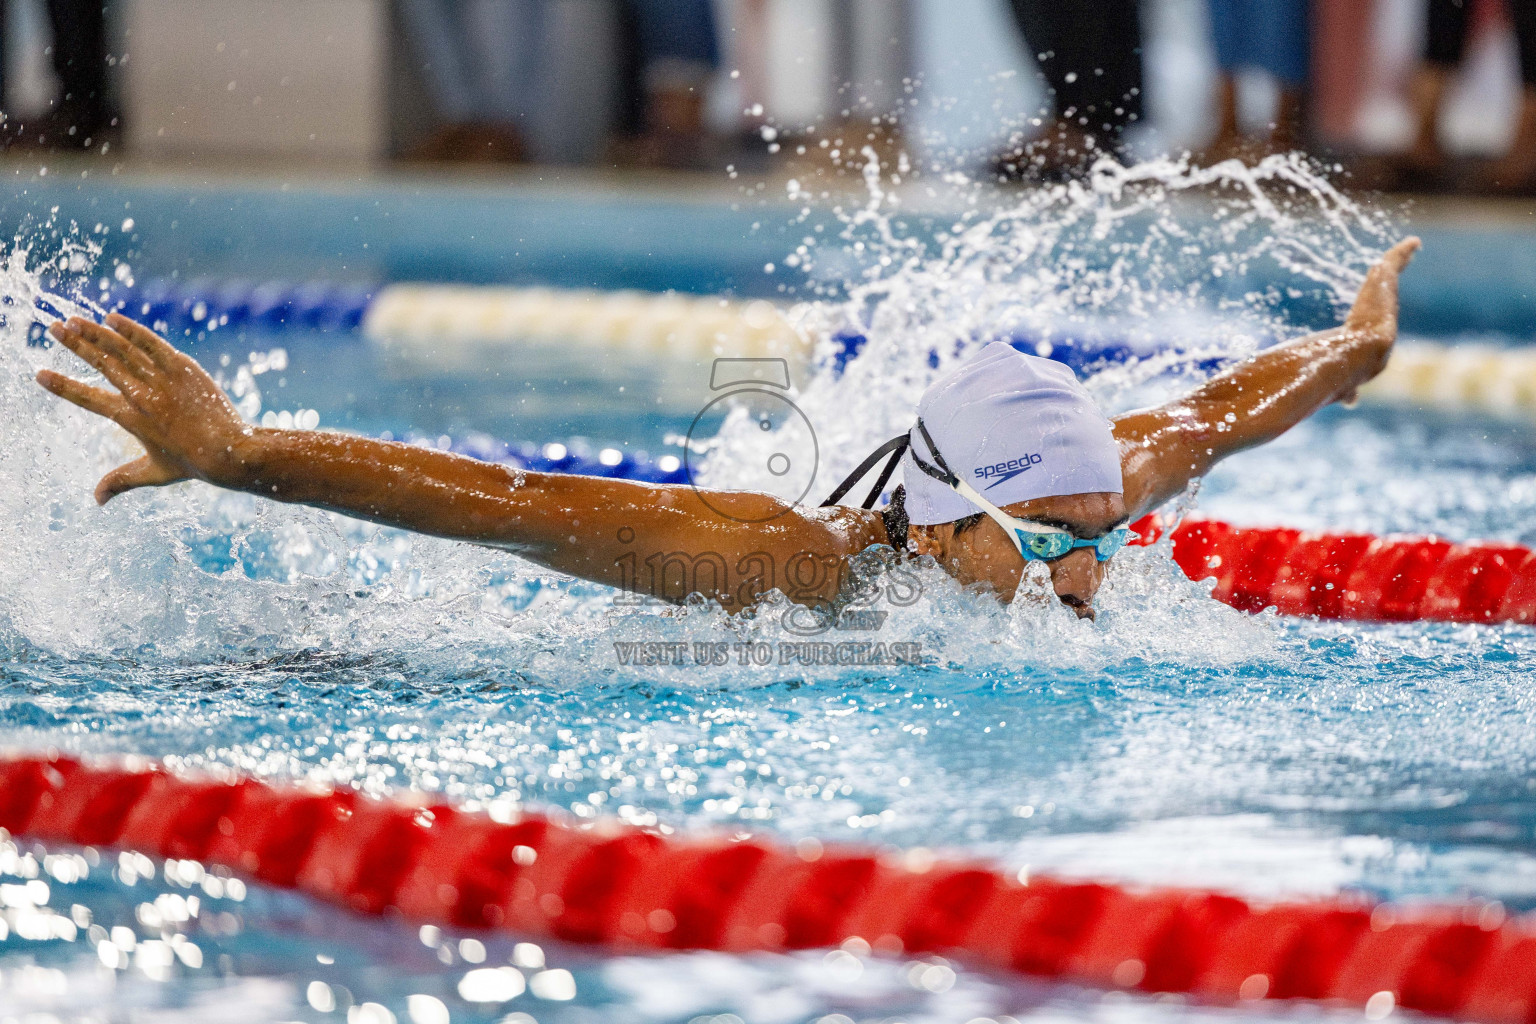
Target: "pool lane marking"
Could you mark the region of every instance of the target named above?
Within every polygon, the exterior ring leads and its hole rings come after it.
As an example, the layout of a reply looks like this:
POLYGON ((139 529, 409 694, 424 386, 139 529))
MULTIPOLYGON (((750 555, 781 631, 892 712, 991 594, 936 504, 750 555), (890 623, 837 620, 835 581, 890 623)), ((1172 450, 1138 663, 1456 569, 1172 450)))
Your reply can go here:
MULTIPOLYGON (((253 323, 277 332, 289 327, 358 332, 371 341, 406 349, 568 343, 682 359, 783 357, 801 365, 823 355, 839 368, 866 343, 864 335, 849 329, 831 332, 824 346, 813 340, 825 334, 798 323, 772 302, 670 293, 482 285, 399 283, 376 287, 315 282, 297 285, 222 281, 150 281, 109 304, 132 315, 155 319, 175 336, 253 323)), ((1485 414, 1512 419, 1536 419, 1536 349, 1470 344, 1444 345, 1401 341, 1385 371, 1361 390, 1362 399, 1379 404, 1485 414)), ((1019 342, 1081 370, 1091 365, 1166 354, 1171 346, 1082 339, 1049 345, 1019 342)), ((1199 369, 1211 372, 1222 360, 1191 353, 1199 369)))

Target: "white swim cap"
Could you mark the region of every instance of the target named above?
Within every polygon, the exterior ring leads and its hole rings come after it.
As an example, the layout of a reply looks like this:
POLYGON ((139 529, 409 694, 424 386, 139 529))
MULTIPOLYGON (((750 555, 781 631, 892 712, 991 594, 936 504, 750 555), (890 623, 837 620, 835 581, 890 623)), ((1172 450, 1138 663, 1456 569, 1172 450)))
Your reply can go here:
MULTIPOLYGON (((1112 434, 1112 426, 1068 368, 1059 362, 1021 353, 1005 342, 994 342, 928 387, 919 402, 918 415, 950 470, 995 505, 1002 506, 1042 497, 1123 490, 1120 449, 1112 434)), ((921 432, 914 427, 909 436, 912 446, 900 460, 906 489, 906 508, 911 524, 930 525, 955 521, 982 510, 941 481, 924 473, 913 461, 914 452, 930 465, 935 460, 921 432)))

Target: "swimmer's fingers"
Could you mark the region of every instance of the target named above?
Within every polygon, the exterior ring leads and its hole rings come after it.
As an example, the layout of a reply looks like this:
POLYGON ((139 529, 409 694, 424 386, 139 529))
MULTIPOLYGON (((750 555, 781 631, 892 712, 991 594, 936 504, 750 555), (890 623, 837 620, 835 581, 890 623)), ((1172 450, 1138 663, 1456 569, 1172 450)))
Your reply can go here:
POLYGON ((103 505, 121 493, 141 487, 163 486, 186 479, 185 475, 167 467, 148 456, 145 456, 116 468, 105 475, 97 485, 94 495, 96 502, 103 505))
POLYGON ((1399 242, 1386 252, 1369 271, 1345 320, 1345 328, 1389 346, 1396 339, 1398 307, 1398 280, 1402 271, 1421 247, 1418 237, 1409 237, 1399 242))
POLYGON ((57 322, 49 327, 50 333, 63 345, 97 371, 121 391, 126 392, 137 389, 139 382, 136 375, 115 355, 103 349, 84 333, 70 324, 57 322))
POLYGON ((40 370, 36 378, 38 383, 47 390, 61 398, 87 411, 121 424, 130 407, 122 396, 86 384, 50 370, 40 370))
POLYGON ((1422 248, 1422 241, 1416 236, 1410 236, 1395 244, 1384 255, 1378 263, 1379 266, 1394 273, 1400 273, 1411 261, 1416 253, 1422 248))
POLYGON ((157 334, 132 319, 117 313, 110 313, 106 318, 107 325, 118 333, 157 365, 168 368, 174 366, 182 354, 157 334))
POLYGON ((123 335, 109 327, 80 317, 72 317, 68 322, 67 327, 84 336, 101 350, 114 356, 127 368, 137 376, 143 377, 153 371, 153 363, 147 354, 123 335))
POLYGON ((1383 254, 1369 270, 1366 280, 1365 286, 1395 284, 1396 279, 1408 265, 1422 246, 1421 240, 1415 236, 1411 236, 1398 242, 1383 254))

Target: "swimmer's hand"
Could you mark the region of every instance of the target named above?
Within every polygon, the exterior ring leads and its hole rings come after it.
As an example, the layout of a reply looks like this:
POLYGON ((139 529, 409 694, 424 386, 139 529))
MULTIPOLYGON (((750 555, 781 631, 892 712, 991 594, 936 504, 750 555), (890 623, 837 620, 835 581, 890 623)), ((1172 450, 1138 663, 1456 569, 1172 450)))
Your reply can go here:
POLYGON ((145 456, 113 469, 98 482, 94 496, 101 505, 125 491, 194 479, 230 486, 240 474, 241 448, 252 432, 214 380, 194 361, 143 326, 121 315, 109 314, 105 326, 79 317, 53 323, 48 330, 55 339, 104 376, 117 391, 95 387, 47 369, 39 372, 36 380, 47 390, 84 409, 117 423, 144 445, 145 456))
POLYGON ((193 479, 279 501, 316 507, 383 525, 516 553, 550 569, 679 603, 696 590, 734 610, 756 600, 774 566, 799 566, 809 555, 817 570, 813 583, 803 585, 794 577, 795 602, 822 606, 838 596, 847 578, 843 561, 887 538, 877 514, 857 510, 797 509, 770 495, 733 491, 732 506, 745 512, 740 519, 714 511, 725 494, 683 486, 522 470, 430 448, 326 431, 247 426, 213 380, 193 360, 125 316, 109 316, 104 327, 79 318, 51 325, 54 338, 104 375, 113 388, 95 387, 47 370, 37 376, 43 388, 120 425, 142 442, 147 454, 106 474, 95 491, 100 503, 126 491, 193 479), (712 573, 696 583, 700 565, 712 573))
MULTIPOLYGON (((1399 242, 1386 252, 1371 268, 1344 323, 1344 341, 1366 344, 1377 358, 1366 368, 1366 380, 1373 378, 1385 368, 1397 336, 1398 322, 1398 278, 1422 246, 1419 237, 1409 237, 1399 242)), ((1351 404, 1357 399, 1357 386, 1353 386, 1339 396, 1340 403, 1351 404)))
POLYGON ((1126 413, 1115 420, 1115 435, 1123 447, 1124 502, 1131 519, 1149 512, 1181 492, 1223 458, 1271 440, 1330 403, 1352 401, 1359 387, 1380 373, 1387 363, 1397 336, 1398 277, 1420 247, 1419 239, 1410 237, 1393 246, 1369 271, 1344 325, 1273 346, 1206 382, 1186 396, 1154 408, 1126 413))

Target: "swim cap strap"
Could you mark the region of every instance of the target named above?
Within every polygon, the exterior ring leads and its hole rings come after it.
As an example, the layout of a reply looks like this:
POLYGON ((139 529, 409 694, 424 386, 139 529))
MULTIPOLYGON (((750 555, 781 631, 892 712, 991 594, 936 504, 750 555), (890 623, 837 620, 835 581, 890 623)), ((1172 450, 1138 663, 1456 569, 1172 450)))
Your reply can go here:
POLYGON ((871 508, 894 472, 902 454, 909 444, 909 434, 903 434, 884 443, 861 463, 832 493, 821 507, 836 505, 869 470, 883 457, 891 456, 872 489, 860 507, 866 509, 871 508))

